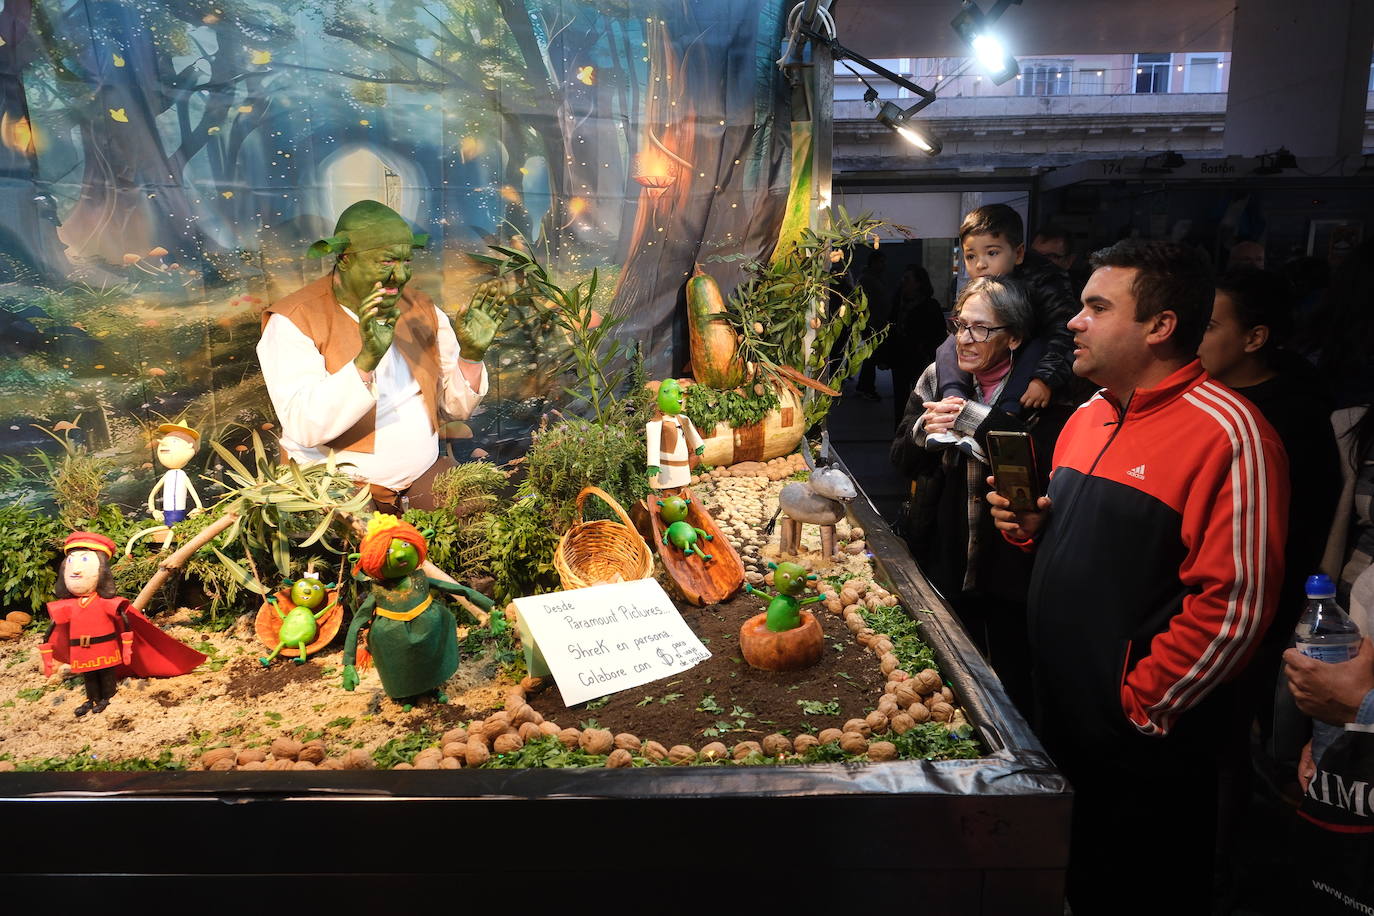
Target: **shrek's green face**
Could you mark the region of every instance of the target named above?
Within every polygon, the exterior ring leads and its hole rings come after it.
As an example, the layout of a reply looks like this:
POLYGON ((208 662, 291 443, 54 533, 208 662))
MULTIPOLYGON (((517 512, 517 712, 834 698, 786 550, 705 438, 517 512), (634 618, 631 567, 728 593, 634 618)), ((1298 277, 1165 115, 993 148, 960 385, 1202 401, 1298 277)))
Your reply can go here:
POLYGON ((673 415, 682 413, 685 395, 679 383, 673 379, 667 379, 660 383, 657 398, 657 406, 664 414, 673 415))
POLYGON ((688 516, 688 501, 684 498, 673 496, 658 502, 662 519, 669 524, 682 521, 688 516))
POLYGON ((805 591, 809 579, 815 577, 809 576, 805 568, 798 564, 787 562, 778 564, 774 572, 774 584, 780 593, 793 597, 797 597, 805 591))
POLYGON ((419 554, 417 548, 409 542, 399 539, 393 539, 388 549, 387 558, 381 568, 383 578, 397 578, 407 575, 415 570, 419 565, 419 554))
POLYGON ((319 608, 323 602, 326 592, 324 585, 319 579, 306 577, 298 580, 292 584, 290 592, 291 600, 293 604, 313 609, 319 608))
POLYGON ((337 271, 341 300, 350 305, 357 305, 370 294, 380 282, 383 293, 381 304, 384 309, 391 309, 400 297, 411 276, 413 253, 410 230, 403 224, 397 224, 394 241, 379 247, 358 251, 349 248, 339 259, 337 271))

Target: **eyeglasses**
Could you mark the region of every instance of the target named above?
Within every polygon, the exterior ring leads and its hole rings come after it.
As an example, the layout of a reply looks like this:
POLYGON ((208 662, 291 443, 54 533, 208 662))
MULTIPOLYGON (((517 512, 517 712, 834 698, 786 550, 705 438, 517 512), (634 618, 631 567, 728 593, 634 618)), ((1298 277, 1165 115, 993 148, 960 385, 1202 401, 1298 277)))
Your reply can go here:
POLYGON ((954 319, 946 319, 946 326, 950 334, 956 337, 963 332, 968 332, 970 338, 975 342, 981 343, 987 341, 993 333, 1004 330, 1009 326, 997 326, 969 325, 954 319))

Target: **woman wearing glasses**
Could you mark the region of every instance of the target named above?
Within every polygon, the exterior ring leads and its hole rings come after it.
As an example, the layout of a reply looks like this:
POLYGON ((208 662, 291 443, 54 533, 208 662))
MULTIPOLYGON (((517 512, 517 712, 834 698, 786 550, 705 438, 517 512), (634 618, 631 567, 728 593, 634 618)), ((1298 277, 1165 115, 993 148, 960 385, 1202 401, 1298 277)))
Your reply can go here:
POLYGON ((1031 556, 1011 546, 995 531, 983 497, 987 491, 986 434, 992 430, 1029 431, 1041 469, 1043 489, 1054 441, 1072 409, 1055 404, 1042 408, 1024 408, 1020 402, 1048 341, 1034 326, 1034 314, 1023 285, 1011 278, 980 277, 962 289, 949 322, 959 369, 973 376, 975 397, 936 399, 940 384, 934 362, 919 377, 890 451, 893 462, 915 480, 908 539, 913 555, 928 578, 948 599, 970 635, 1000 675, 1010 697, 1028 717, 1032 709, 1025 618, 1025 595, 1031 568, 1031 556))

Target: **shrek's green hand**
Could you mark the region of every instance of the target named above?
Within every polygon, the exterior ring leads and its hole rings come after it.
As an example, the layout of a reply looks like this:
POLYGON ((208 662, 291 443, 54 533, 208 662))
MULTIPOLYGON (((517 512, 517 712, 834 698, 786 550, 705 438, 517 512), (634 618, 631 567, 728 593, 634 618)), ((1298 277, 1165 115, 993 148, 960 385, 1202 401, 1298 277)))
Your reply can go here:
POLYGON ((395 322, 400 312, 391 305, 385 304, 384 299, 388 294, 379 281, 359 305, 357 313, 362 347, 354 362, 363 371, 373 371, 392 344, 395 332, 395 322))
POLYGON ((651 482, 660 474, 660 467, 651 465, 646 468, 647 476, 651 482))
POLYGON ((342 687, 347 691, 352 691, 359 685, 359 678, 355 666, 349 665, 344 667, 342 682, 342 687))
POLYGON ((699 456, 704 454, 705 447, 703 443, 703 445, 697 447, 694 453, 699 456))
POLYGON ((466 310, 455 324, 455 331, 460 347, 460 357, 470 361, 480 361, 493 342, 497 331, 505 316, 506 306, 501 295, 494 290, 479 288, 466 310))

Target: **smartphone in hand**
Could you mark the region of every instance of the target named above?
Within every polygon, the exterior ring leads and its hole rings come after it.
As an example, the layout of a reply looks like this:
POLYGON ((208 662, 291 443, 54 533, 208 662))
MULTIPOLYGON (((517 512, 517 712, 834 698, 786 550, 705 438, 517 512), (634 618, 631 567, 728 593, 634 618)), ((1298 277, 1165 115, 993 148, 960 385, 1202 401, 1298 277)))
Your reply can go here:
POLYGON ((1015 511, 1036 511, 1038 499, 1041 495, 1033 445, 1028 432, 992 431, 986 435, 988 459, 996 482, 996 489, 999 494, 1010 501, 1010 508, 1015 511))

